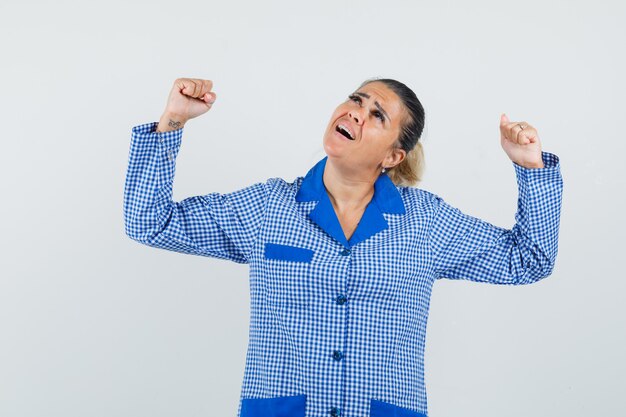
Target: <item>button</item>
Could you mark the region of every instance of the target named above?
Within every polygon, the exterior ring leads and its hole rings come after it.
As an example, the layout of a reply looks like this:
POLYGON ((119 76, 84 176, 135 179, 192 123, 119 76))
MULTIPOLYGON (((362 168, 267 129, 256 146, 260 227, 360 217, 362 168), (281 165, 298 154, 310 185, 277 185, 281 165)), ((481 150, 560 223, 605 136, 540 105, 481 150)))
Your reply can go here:
POLYGON ((343 353, 341 351, 335 350, 333 353, 333 359, 337 360, 338 361, 342 359, 343 357, 343 353))
POLYGON ((339 295, 336 299, 337 304, 341 305, 345 303, 346 303, 347 299, 345 296, 346 295, 339 295))
POLYGON ((341 411, 340 409, 336 407, 332 407, 330 410, 330 415, 334 417, 340 416, 341 415, 341 411))
POLYGON ((174 160, 174 152, 172 150, 168 150, 168 159, 173 160, 174 160))
POLYGON ((350 249, 347 249, 347 248, 343 250, 339 253, 343 256, 346 256, 350 254, 351 253, 350 249))
POLYGON ((164 137, 161 135, 159 135, 159 140, 162 144, 164 141, 164 137))

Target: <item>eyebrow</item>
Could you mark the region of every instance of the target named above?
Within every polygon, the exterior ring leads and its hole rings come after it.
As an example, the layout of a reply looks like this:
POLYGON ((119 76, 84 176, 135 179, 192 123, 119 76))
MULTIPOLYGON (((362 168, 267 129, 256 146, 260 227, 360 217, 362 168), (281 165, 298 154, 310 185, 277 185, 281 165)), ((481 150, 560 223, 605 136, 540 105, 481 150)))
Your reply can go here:
MULTIPOLYGON (((375 101, 374 103, 377 108, 382 112, 389 121, 391 121, 391 119, 387 113, 378 102, 379 101, 375 101)), ((370 97, 370 95, 366 93, 360 92, 356 92, 355 94, 369 99, 370 97)))

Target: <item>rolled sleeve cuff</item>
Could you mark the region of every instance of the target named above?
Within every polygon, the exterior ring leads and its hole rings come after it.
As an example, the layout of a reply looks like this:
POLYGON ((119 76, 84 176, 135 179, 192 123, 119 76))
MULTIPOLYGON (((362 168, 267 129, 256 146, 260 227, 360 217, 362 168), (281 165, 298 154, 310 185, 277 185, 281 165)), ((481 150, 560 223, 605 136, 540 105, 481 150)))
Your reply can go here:
POLYGON ((519 186, 522 181, 523 182, 535 180, 561 180, 560 167, 560 158, 555 154, 546 151, 542 151, 542 158, 544 166, 543 168, 529 168, 521 166, 514 162, 513 163, 519 186))
POLYGON ((164 132, 156 132, 159 122, 157 121, 143 124, 132 127, 133 136, 140 140, 156 140, 167 149, 176 149, 180 147, 184 127, 175 130, 164 132))

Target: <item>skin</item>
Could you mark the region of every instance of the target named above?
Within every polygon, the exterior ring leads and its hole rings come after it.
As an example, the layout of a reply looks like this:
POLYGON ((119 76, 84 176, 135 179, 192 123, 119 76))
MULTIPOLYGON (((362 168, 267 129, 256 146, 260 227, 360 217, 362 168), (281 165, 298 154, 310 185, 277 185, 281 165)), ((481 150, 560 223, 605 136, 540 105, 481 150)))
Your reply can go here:
POLYGON ((406 152, 400 148, 395 147, 402 127, 408 115, 400 98, 384 84, 379 82, 372 82, 360 88, 356 92, 368 94, 370 98, 360 97, 361 102, 349 99, 340 104, 333 113, 324 134, 323 143, 324 149, 328 157, 323 176, 323 181, 341 223, 348 230, 347 237, 353 231, 360 216, 373 196, 374 190, 374 183, 380 174, 383 167, 388 169, 400 163, 406 157, 406 152), (349 140, 335 130, 337 124, 345 119, 349 122, 355 136, 355 141, 349 140), (383 123, 377 116, 379 111, 375 104, 376 100, 388 115, 383 123))
POLYGON ((525 121, 513 122, 503 113, 500 119, 501 146, 509 158, 518 165, 528 168, 544 168, 542 156, 541 143, 536 128, 530 125, 525 121), (520 125, 524 126, 523 130, 520 125))

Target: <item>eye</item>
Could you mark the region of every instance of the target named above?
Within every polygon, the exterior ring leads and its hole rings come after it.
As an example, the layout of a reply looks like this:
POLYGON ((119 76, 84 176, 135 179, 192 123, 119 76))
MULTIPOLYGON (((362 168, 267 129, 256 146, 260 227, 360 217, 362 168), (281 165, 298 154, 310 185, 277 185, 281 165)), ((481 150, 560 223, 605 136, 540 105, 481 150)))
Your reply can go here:
MULTIPOLYGON (((385 119, 381 112, 377 110, 376 110, 372 112, 380 121, 384 123, 385 119)), ((360 97, 354 94, 353 94, 349 96, 349 99, 360 104, 362 103, 362 101, 360 97)))
POLYGON ((356 95, 353 94, 349 96, 349 99, 358 103, 361 103, 362 101, 360 97, 356 95))

